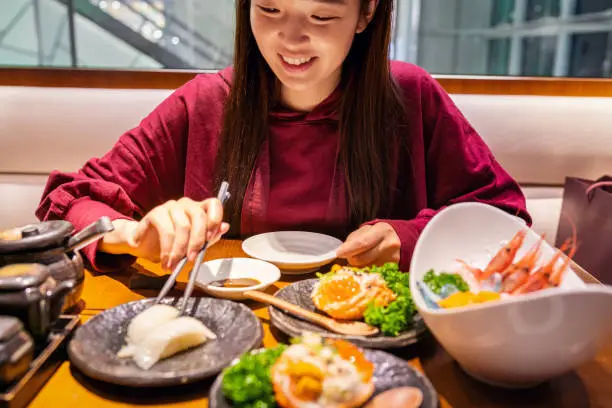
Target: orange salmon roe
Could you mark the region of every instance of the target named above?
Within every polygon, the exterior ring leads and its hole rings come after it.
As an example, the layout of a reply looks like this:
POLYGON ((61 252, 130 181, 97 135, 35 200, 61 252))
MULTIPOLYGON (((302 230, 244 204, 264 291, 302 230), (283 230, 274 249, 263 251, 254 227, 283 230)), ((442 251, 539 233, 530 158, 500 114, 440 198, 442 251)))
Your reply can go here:
POLYGON ((340 357, 353 363, 361 375, 362 381, 367 382, 372 378, 374 370, 374 365, 366 359, 364 354, 354 345, 344 340, 331 340, 331 342, 337 350, 340 357))
POLYGON ((360 292, 360 284, 351 276, 342 276, 344 277, 339 277, 322 284, 320 288, 320 293, 322 298, 326 299, 326 303, 338 302, 350 299, 360 292))

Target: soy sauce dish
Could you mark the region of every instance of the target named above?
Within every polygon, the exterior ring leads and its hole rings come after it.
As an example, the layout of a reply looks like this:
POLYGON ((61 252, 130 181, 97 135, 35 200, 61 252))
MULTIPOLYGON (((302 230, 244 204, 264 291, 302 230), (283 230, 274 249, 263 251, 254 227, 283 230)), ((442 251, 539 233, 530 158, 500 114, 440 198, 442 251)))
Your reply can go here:
POLYGON ((219 298, 223 298, 233 300, 242 300, 247 298, 243 295, 247 291, 263 291, 275 283, 280 279, 281 273, 280 269, 272 263, 256 259, 248 258, 224 258, 203 263, 198 271, 195 284, 208 294, 219 298))

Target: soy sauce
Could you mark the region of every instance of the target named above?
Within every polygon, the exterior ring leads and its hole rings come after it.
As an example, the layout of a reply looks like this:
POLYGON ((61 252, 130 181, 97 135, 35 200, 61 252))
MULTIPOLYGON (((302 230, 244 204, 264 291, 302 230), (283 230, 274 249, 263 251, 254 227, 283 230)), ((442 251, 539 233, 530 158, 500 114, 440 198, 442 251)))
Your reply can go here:
POLYGON ((234 279, 223 279, 216 281, 214 281, 207 284, 215 287, 236 288, 242 288, 254 286, 260 284, 261 282, 255 279, 249 278, 236 278, 234 279))

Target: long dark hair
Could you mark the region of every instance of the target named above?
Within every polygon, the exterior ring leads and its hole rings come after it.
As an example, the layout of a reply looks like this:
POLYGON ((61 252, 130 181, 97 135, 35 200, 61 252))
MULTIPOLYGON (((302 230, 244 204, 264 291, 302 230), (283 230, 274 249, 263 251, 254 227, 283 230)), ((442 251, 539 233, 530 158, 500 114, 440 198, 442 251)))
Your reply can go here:
MULTIPOLYGON (((372 20, 363 32, 356 35, 343 67, 342 78, 343 93, 339 118, 339 127, 341 136, 339 160, 344 171, 350 223, 354 225, 389 214, 391 201, 390 191, 395 183, 392 170, 396 155, 394 150, 404 109, 398 89, 391 76, 389 65, 389 48, 392 24, 393 0, 380 0, 372 20)), ((268 115, 277 95, 276 79, 259 50, 250 25, 250 0, 237 0, 234 60, 232 86, 225 106, 223 126, 217 159, 217 182, 225 178, 232 187, 232 199, 227 202, 226 217, 232 227, 231 234, 238 232, 244 195, 254 165, 262 145, 268 134, 268 115)), ((368 0, 361 0, 362 13, 367 12, 368 0)))

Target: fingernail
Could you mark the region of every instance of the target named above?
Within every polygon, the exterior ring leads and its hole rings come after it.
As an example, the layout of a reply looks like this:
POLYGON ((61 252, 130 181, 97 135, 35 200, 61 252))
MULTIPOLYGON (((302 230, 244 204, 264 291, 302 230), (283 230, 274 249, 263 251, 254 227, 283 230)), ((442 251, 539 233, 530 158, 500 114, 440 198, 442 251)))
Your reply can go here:
POLYGON ((195 259, 197 255, 197 252, 195 251, 190 251, 188 256, 188 260, 189 262, 193 262, 195 259))

